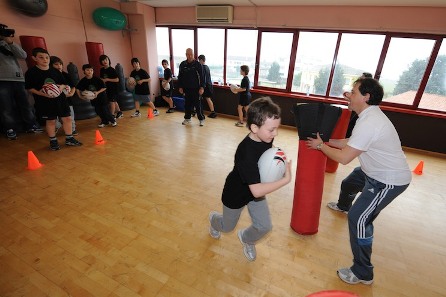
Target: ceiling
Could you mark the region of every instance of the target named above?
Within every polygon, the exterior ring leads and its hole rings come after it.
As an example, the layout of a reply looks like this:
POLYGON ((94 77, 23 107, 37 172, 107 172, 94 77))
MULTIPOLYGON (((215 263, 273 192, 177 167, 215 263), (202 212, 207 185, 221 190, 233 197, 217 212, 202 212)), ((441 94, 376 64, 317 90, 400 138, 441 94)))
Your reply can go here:
POLYGON ((153 7, 187 7, 199 5, 222 5, 245 6, 292 6, 307 5, 316 6, 320 5, 329 6, 410 6, 433 7, 446 7, 446 0, 335 0, 337 1, 331 0, 121 0, 121 2, 131 2, 135 1, 143 3, 153 7))

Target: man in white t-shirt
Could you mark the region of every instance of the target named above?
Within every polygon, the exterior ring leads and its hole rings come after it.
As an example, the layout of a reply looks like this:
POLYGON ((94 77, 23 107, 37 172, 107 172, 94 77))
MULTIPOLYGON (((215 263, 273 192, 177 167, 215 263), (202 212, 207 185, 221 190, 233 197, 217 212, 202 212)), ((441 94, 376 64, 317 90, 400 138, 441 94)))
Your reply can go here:
POLYGON ((381 211, 399 195, 406 190, 411 180, 411 173, 401 146, 399 137, 392 123, 378 106, 381 102, 383 97, 383 89, 377 80, 370 78, 360 78, 355 81, 352 91, 345 96, 349 102, 349 109, 357 113, 359 117, 349 139, 331 140, 325 145, 318 134, 316 139, 311 138, 307 139, 307 146, 312 149, 321 150, 328 158, 345 165, 358 157, 360 164, 342 183, 338 202, 330 202, 327 206, 333 210, 348 213, 348 220, 350 236, 350 242, 353 255, 353 265, 349 268, 342 268, 337 271, 339 277, 345 282, 352 284, 362 283, 368 285, 373 283, 373 266, 371 262, 373 235, 373 222, 381 211), (353 204, 357 192, 361 193, 353 204))

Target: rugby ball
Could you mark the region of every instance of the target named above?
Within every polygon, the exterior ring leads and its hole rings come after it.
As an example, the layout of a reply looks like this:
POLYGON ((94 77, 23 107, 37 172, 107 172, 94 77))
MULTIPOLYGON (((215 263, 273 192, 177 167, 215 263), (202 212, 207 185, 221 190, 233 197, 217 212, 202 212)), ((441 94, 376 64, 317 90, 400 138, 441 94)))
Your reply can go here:
POLYGON ((65 85, 67 86, 61 91, 66 95, 69 95, 71 91, 71 87, 69 85, 65 85))
POLYGON ((92 91, 84 90, 85 91, 81 91, 83 92, 81 93, 85 100, 86 99, 91 100, 95 99, 95 95, 92 91))
POLYGON ((126 82, 126 86, 127 90, 131 92, 132 91, 133 91, 136 85, 136 81, 133 77, 129 77, 126 82))
POLYGON ((164 90, 169 91, 170 89, 170 83, 169 83, 165 80, 162 81, 162 85, 164 89, 164 90))
POLYGON ((46 83, 48 84, 44 84, 41 90, 41 92, 42 92, 48 95, 52 98, 54 98, 58 97, 61 93, 60 89, 59 88, 56 84, 46 83))
POLYGON ((272 147, 264 152, 261 156, 258 162, 258 166, 260 175, 261 183, 270 182, 274 182, 280 180, 284 176, 286 169, 286 156, 284 152, 280 148, 276 147, 272 147))
POLYGON ((233 84, 230 84, 230 88, 231 92, 233 92, 234 94, 238 93, 236 91, 237 88, 238 90, 238 86, 233 84))

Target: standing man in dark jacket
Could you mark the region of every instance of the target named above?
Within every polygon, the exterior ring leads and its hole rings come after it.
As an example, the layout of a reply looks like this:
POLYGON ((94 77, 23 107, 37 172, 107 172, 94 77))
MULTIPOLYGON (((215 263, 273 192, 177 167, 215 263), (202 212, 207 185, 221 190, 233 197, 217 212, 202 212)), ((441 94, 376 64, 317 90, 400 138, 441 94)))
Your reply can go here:
POLYGON ((179 92, 185 96, 185 113, 183 125, 187 125, 191 123, 191 115, 195 107, 200 126, 203 126, 205 118, 202 107, 201 96, 204 92, 205 82, 202 65, 194 59, 193 49, 189 48, 186 51, 186 60, 182 61, 179 66, 178 82, 179 92))

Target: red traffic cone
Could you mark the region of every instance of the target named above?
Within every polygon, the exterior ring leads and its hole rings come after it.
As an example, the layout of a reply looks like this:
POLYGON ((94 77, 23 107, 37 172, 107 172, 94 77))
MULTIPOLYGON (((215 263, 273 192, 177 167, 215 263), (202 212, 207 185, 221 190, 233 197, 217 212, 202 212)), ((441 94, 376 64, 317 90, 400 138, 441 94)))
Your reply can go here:
POLYGON ((99 131, 100 130, 96 130, 95 143, 96 145, 100 145, 105 144, 105 140, 104 140, 99 131))
POLYGON ((43 166, 39 161, 32 151, 28 151, 28 165, 27 169, 30 170, 35 170, 43 166))
POLYGON ((424 161, 420 161, 416 167, 413 171, 414 173, 418 175, 422 175, 423 171, 424 163, 424 161))
POLYGON ((152 108, 148 108, 148 117, 149 119, 153 119, 154 118, 153 109, 152 108))

